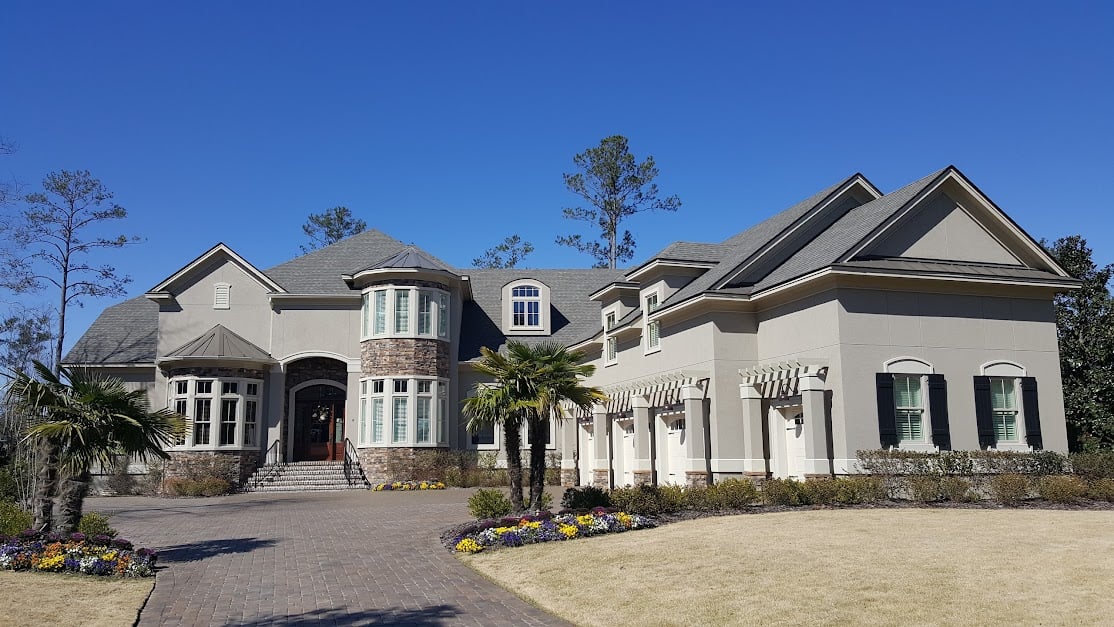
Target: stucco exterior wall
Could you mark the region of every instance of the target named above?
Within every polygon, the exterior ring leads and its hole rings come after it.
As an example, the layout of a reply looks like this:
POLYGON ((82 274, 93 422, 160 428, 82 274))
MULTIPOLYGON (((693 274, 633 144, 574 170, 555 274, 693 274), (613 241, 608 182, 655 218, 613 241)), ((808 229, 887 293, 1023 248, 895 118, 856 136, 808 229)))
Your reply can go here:
POLYGON ((304 352, 331 353, 354 359, 359 358, 360 332, 360 301, 355 299, 351 301, 332 302, 317 304, 302 304, 295 307, 286 302, 274 312, 268 309, 266 322, 270 327, 270 341, 268 346, 260 345, 277 359, 282 360, 304 352))

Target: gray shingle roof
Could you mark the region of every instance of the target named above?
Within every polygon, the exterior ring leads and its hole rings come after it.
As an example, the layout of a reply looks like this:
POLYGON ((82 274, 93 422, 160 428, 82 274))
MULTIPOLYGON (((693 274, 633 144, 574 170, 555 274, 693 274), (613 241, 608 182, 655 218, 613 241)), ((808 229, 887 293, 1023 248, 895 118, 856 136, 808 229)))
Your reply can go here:
POLYGON ((218 324, 209 330, 166 355, 164 359, 224 359, 247 360, 262 362, 273 362, 274 360, 267 352, 222 325, 218 324))
POLYGON ((711 262, 719 262, 731 248, 718 244, 677 241, 671 244, 648 260, 661 259, 684 261, 711 262))
POLYGON ((525 278, 539 280, 551 289, 551 336, 513 336, 518 340, 529 343, 551 340, 568 345, 589 336, 601 327, 600 305, 587 297, 602 286, 622 278, 623 271, 603 269, 566 270, 520 269, 469 269, 468 273, 474 300, 465 304, 462 314, 462 335, 459 348, 459 360, 466 361, 480 356, 480 347, 485 346, 493 350, 501 350, 507 339, 501 329, 502 317, 501 302, 503 286, 512 281, 525 278))
POLYGON ((831 265, 868 235, 885 222, 921 191, 946 171, 942 170, 922 178, 872 201, 853 208, 807 243, 767 275, 755 283, 754 291, 768 288, 831 265))
POLYGON ((403 250, 407 245, 375 229, 371 229, 345 239, 266 270, 265 273, 289 292, 295 294, 342 294, 351 292, 351 288, 340 277, 358 268, 365 268, 403 250))
POLYGON ((406 268, 439 270, 453 272, 454 269, 414 246, 410 245, 401 251, 390 256, 360 271, 390 268, 406 268))
POLYGON ((157 304, 141 296, 109 307, 103 311, 62 360, 67 364, 108 364, 153 363, 156 357, 158 316, 159 308, 157 304))

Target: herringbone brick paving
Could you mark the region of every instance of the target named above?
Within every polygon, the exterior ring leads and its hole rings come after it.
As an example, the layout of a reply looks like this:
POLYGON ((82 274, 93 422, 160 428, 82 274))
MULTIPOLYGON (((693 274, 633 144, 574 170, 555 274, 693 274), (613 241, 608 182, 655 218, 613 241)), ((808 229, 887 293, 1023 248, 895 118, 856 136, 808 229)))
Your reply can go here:
POLYGON ((140 497, 95 498, 87 501, 86 510, 112 514, 111 523, 124 537, 159 551, 161 567, 153 592, 140 617, 140 626, 155 625, 566 625, 562 621, 530 605, 468 569, 440 545, 437 536, 442 529, 468 520, 465 503, 472 490, 449 489, 444 491, 410 492, 253 493, 203 499, 171 499, 140 497))

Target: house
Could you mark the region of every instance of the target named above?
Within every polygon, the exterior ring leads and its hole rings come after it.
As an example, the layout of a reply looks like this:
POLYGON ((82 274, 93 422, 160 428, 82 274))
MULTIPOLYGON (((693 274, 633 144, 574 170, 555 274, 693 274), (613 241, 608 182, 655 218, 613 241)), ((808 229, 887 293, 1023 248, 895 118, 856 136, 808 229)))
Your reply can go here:
POLYGON ((264 271, 220 243, 138 298, 110 307, 101 315, 64 360, 116 374, 189 419, 190 431, 172 448, 171 455, 221 454, 236 458, 245 477, 264 462, 357 459, 371 480, 387 479, 391 464, 426 449, 500 449, 498 430, 468 434, 458 407, 480 379, 471 367, 484 345, 497 350, 509 339, 557 341, 585 352, 597 370, 590 382, 608 392, 609 403, 550 427, 549 439, 565 484, 703 483, 729 477, 806 477, 855 472, 855 451, 888 447, 918 451, 989 448, 1001 450, 1067 449, 1053 296, 1077 285, 1044 250, 953 166, 884 195, 859 173, 719 243, 676 242, 631 270, 458 269, 373 229, 264 271))

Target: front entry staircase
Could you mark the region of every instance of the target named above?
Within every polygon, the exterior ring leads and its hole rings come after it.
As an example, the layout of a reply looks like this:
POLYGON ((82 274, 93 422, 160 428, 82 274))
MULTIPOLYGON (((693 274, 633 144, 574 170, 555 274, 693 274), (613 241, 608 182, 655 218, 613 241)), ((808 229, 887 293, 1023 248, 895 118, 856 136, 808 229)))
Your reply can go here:
POLYGON ((365 489, 371 487, 357 466, 353 469, 351 465, 346 473, 345 461, 303 461, 283 464, 268 464, 259 468, 243 487, 244 492, 292 492, 365 489))

